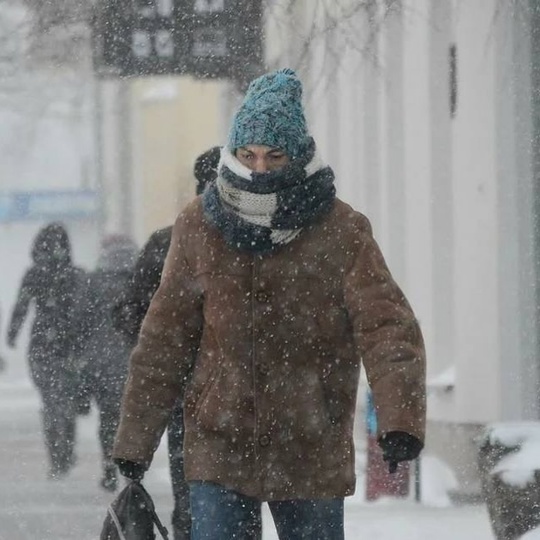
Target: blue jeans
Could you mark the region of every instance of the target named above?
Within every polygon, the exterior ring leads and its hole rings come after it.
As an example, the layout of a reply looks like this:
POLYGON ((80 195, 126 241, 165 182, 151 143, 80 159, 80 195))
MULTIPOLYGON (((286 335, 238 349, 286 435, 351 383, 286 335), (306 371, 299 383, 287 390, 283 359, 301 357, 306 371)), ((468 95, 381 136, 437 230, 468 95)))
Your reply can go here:
MULTIPOLYGON (((260 540, 262 536, 261 501, 241 494, 210 482, 197 481, 190 483, 190 495, 192 518, 192 540, 260 540)), ((268 502, 280 540, 344 540, 344 527, 343 498, 324 500, 293 500, 268 502)))

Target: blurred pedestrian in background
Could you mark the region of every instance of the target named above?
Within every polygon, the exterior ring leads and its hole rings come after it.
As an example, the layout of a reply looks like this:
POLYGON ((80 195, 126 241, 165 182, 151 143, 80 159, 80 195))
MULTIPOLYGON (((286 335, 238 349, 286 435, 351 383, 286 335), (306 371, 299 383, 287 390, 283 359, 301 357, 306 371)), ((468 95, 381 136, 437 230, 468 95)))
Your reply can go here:
POLYGON ((117 486, 117 469, 111 458, 112 448, 119 418, 120 404, 128 368, 128 363, 132 342, 113 325, 113 308, 118 299, 124 295, 131 278, 137 250, 135 243, 128 237, 121 235, 111 235, 104 238, 95 270, 88 274, 78 315, 78 329, 80 356, 82 361, 79 399, 83 406, 94 399, 99 413, 99 425, 98 432, 102 455, 102 476, 100 484, 105 490, 114 491, 117 486))
MULTIPOLYGON (((171 241, 172 225, 153 233, 139 254, 134 269, 132 278, 123 298, 115 307, 115 320, 118 329, 122 331, 131 344, 135 346, 140 328, 151 301, 160 283, 164 263, 171 241)), ((184 432, 182 399, 177 399, 167 427, 170 470, 174 502, 172 520, 174 540, 189 540, 191 536, 191 517, 189 505, 189 489, 184 476, 183 453, 183 444, 184 432)), ((194 170, 196 181, 196 195, 202 194, 206 186, 215 180, 220 156, 220 147, 213 147, 199 156, 195 161, 194 170)))
POLYGON ((74 396, 76 371, 73 354, 76 337, 75 314, 84 272, 73 264, 69 236, 61 223, 51 223, 40 230, 35 238, 31 254, 33 264, 24 275, 8 329, 8 345, 13 348, 32 304, 35 310, 28 352, 31 379, 38 389, 42 403, 42 420, 46 446, 50 460, 49 477, 54 479, 66 474, 75 461, 74 451, 76 410, 74 396))

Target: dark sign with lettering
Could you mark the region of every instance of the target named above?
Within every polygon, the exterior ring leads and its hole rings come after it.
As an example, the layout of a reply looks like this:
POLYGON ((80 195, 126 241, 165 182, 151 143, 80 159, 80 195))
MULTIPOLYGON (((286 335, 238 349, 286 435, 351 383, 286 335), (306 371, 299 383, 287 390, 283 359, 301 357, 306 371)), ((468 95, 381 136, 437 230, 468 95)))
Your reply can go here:
POLYGON ((95 67, 100 76, 137 76, 186 73, 201 77, 229 77, 237 79, 250 78, 260 70, 262 54, 262 8, 260 0, 102 0, 98 6, 93 28, 95 67))
POLYGON ((186 37, 181 35, 182 19, 179 0, 102 0, 98 7, 93 29, 95 66, 99 75, 134 76, 180 73, 185 70, 185 52, 187 45, 186 37))

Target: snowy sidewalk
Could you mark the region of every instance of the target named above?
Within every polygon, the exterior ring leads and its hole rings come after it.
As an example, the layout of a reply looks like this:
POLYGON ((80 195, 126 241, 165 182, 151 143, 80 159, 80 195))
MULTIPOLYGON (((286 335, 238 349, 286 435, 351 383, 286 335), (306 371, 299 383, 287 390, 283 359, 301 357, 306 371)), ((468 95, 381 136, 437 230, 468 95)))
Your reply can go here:
MULTIPOLYGON (((18 369, 16 373, 0 373, 0 540, 94 540, 98 538, 107 507, 113 496, 97 487, 100 476, 96 413, 81 419, 78 428, 77 451, 78 463, 70 475, 61 481, 47 481, 44 447, 41 440, 38 399, 23 371, 18 369)), ((360 475, 358 486, 359 494, 346 500, 346 536, 347 540, 464 540, 492 540, 492 536, 484 507, 467 506, 463 507, 433 508, 409 502, 384 501, 376 503, 366 503, 362 497, 362 479, 360 475)), ((172 501, 165 448, 162 444, 156 455, 156 459, 146 478, 145 484, 154 499, 158 513, 168 528, 172 501)), ((277 537, 265 506, 265 529, 264 540, 276 540, 277 537)))

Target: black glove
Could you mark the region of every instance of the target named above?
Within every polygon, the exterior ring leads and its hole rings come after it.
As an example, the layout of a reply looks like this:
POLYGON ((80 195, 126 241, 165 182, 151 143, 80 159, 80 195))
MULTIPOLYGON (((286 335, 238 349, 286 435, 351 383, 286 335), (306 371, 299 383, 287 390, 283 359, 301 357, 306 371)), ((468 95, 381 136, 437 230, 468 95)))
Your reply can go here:
POLYGON ((146 467, 142 464, 127 460, 123 459, 115 459, 114 461, 117 465, 122 475, 123 476, 132 480, 138 481, 142 480, 146 471, 146 467))
POLYGON ((400 431, 392 431, 383 435, 379 440, 379 444, 382 449, 384 461, 388 462, 390 473, 394 473, 397 469, 398 463, 404 461, 408 461, 416 459, 420 453, 423 447, 423 443, 416 437, 408 433, 400 431))

